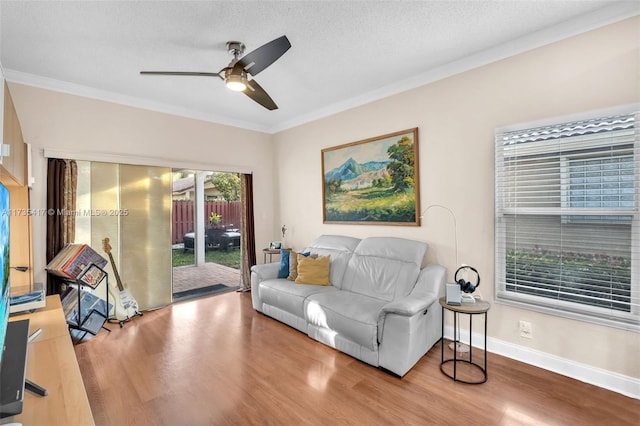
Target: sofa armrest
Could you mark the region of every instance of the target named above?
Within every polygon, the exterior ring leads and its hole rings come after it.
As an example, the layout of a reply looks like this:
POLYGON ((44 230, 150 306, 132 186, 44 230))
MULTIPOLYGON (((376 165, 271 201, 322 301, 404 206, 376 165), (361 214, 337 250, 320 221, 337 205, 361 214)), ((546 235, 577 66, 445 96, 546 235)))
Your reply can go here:
POLYGON ((252 305, 257 311, 262 312, 262 303, 259 296, 259 284, 263 281, 277 278, 280 264, 276 262, 276 263, 261 264, 252 266, 250 279, 251 281, 252 305))
POLYGON ((275 263, 259 264, 255 265, 251 267, 251 271, 252 275, 256 274, 255 275, 258 281, 259 282, 270 279, 274 279, 277 278, 280 264, 277 262, 273 262, 275 263))
POLYGON ((405 297, 389 303, 382 308, 382 313, 385 314, 390 313, 408 316, 412 316, 420 312, 424 312, 432 305, 435 300, 435 296, 425 293, 419 293, 413 292, 413 293, 405 297))

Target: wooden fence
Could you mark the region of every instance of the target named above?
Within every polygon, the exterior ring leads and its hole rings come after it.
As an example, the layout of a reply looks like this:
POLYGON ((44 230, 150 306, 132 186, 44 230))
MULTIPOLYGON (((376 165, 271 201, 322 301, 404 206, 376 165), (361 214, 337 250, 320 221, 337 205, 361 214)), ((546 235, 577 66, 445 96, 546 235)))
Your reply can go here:
MULTIPOLYGON (((173 220, 172 227, 172 244, 183 243, 183 235, 188 232, 193 232, 194 228, 194 205, 193 201, 173 201, 173 212, 172 216, 173 220)), ((211 212, 215 212, 221 216, 221 225, 227 227, 232 227, 240 228, 241 214, 241 201, 235 201, 229 202, 223 201, 206 201, 204 207, 204 216, 206 225, 211 212)))

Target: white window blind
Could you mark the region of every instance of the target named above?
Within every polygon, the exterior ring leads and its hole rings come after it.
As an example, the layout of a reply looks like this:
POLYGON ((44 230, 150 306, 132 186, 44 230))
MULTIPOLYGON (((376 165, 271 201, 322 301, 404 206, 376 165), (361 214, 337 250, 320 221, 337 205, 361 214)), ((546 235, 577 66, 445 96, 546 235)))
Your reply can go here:
POLYGON ((496 296, 498 301, 560 315, 640 331, 640 149, 637 113, 626 114, 496 133, 495 141, 496 165, 496 296))

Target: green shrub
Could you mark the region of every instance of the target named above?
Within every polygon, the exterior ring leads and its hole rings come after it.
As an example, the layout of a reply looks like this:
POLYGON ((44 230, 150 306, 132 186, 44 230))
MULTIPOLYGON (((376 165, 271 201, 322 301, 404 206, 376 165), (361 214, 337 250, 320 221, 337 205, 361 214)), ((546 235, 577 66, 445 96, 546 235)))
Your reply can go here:
POLYGON ((631 260, 627 258, 596 254, 551 251, 537 248, 529 250, 507 250, 506 256, 507 290, 549 298, 614 309, 629 312, 631 292, 631 260))

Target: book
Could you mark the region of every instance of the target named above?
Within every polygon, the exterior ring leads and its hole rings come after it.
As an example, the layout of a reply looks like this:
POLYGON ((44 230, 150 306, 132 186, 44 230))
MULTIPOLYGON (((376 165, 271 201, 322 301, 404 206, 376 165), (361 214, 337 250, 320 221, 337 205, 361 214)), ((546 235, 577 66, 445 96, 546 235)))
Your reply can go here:
POLYGON ((51 274, 70 279, 76 279, 86 268, 92 264, 102 268, 107 264, 107 260, 86 244, 68 244, 52 259, 45 269, 51 274))
POLYGON ((79 290, 76 286, 70 285, 62 295, 61 299, 64 315, 68 324, 90 332, 95 335, 100 329, 108 317, 108 314, 114 306, 111 302, 107 308, 107 301, 86 290, 79 290), (80 302, 78 298, 78 291, 80 291, 80 302))

